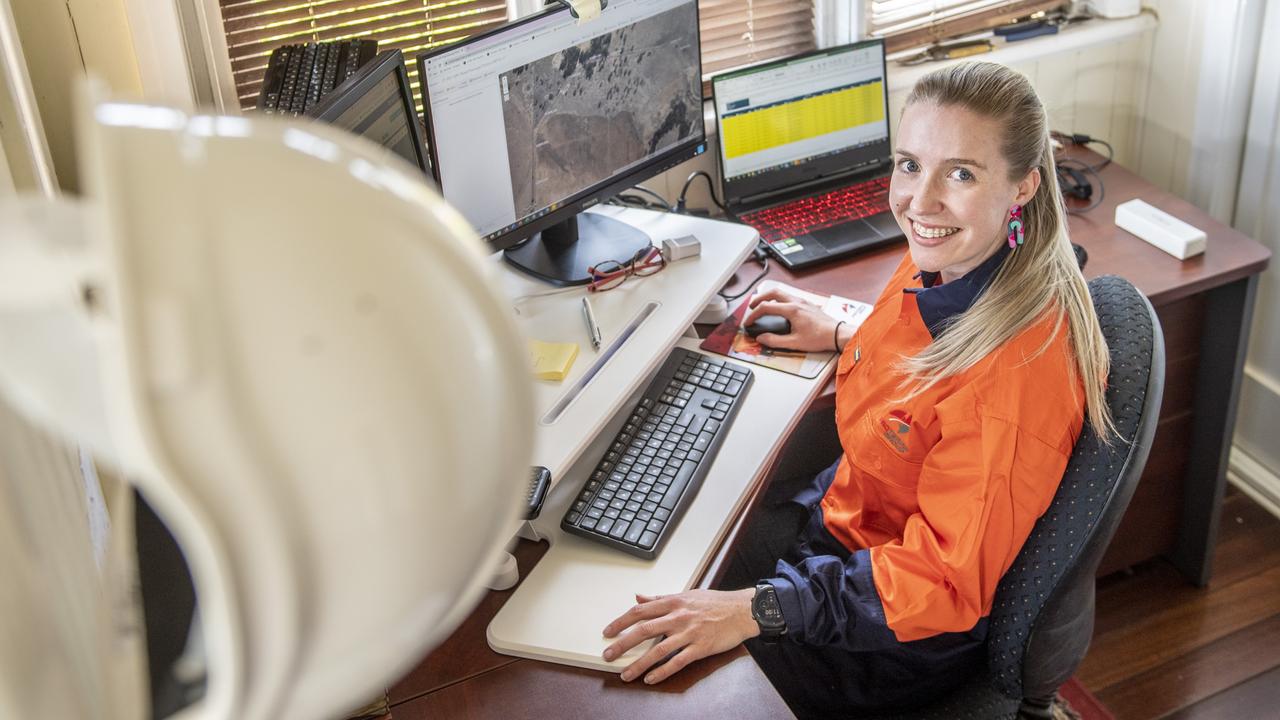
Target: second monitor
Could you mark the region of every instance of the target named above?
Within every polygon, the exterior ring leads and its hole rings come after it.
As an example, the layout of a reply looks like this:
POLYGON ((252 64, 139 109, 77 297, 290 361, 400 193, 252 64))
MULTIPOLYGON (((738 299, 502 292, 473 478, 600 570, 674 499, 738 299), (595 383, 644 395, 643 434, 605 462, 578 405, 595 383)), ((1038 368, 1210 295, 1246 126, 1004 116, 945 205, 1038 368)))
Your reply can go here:
POLYGON ((579 25, 563 7, 550 9, 441 50, 418 55, 433 172, 443 194, 495 249, 505 249, 507 260, 531 275, 556 285, 586 284, 588 267, 610 260, 625 261, 650 244, 648 236, 625 223, 597 214, 579 214, 590 206, 704 151, 697 0, 613 0, 597 19, 579 25))
POLYGON ((362 67, 307 112, 308 116, 341 128, 372 141, 400 156, 426 173, 430 173, 422 141, 407 74, 401 50, 390 50, 382 53, 374 60, 362 67))

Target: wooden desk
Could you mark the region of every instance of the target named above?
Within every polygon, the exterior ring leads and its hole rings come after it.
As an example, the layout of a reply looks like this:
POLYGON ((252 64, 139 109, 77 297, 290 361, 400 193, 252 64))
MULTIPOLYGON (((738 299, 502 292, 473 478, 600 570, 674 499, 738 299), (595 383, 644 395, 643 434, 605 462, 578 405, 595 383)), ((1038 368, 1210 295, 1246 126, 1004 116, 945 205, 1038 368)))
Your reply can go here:
MULTIPOLYGON (((1190 581, 1201 586, 1210 580, 1210 554, 1221 500, 1258 274, 1267 266, 1271 253, 1258 243, 1212 219, 1208 214, 1113 164, 1101 172, 1106 185, 1106 200, 1092 212, 1070 218, 1071 238, 1089 252, 1086 277, 1115 274, 1129 279, 1152 300, 1165 332, 1167 366, 1164 402, 1152 454, 1129 510, 1100 569, 1100 575, 1160 555, 1168 557, 1190 581), (1137 196, 1207 232, 1207 252, 1186 262, 1179 261, 1114 227, 1114 206, 1137 196)), ((389 691, 395 720, 427 718, 600 717, 683 717, 695 710, 700 718, 778 718, 790 713, 743 648, 696 663, 657 688, 629 685, 608 674, 498 655, 485 644, 485 627, 510 593, 492 591, 455 634, 389 691)), ((905 250, 897 246, 796 275, 774 266, 770 278, 817 292, 838 294, 872 303, 905 250)), ((815 423, 802 423, 793 436, 812 432, 832 406, 831 388, 809 408, 815 423)), ((700 585, 712 586, 721 569, 723 556, 751 511, 733 528, 700 585)), ((525 542, 516 551, 523 575, 546 547, 525 542)), ((740 282, 753 279, 759 270, 751 262, 738 272, 740 282)), ((1092 163, 1101 159, 1095 153, 1076 149, 1069 153, 1092 163)))

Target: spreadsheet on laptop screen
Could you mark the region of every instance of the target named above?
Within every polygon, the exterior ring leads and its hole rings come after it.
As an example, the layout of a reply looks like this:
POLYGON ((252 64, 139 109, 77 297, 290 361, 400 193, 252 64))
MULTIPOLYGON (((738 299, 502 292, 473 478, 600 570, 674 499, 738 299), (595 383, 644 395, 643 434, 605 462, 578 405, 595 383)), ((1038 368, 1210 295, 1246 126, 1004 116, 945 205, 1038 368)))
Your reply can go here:
POLYGON ((752 68, 716 78, 715 99, 722 165, 726 181, 741 178, 779 168, 809 162, 872 143, 887 141, 889 131, 885 103, 883 52, 879 45, 859 45, 752 68))

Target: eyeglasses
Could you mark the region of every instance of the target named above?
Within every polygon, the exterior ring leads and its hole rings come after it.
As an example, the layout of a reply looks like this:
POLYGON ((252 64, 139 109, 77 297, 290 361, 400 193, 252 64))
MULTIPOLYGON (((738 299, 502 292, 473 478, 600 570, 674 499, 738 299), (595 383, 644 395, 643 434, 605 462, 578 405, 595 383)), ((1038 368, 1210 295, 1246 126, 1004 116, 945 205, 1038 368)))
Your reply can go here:
POLYGON ((588 273, 591 278, 588 284, 588 289, 593 292, 601 292, 613 289, 621 285, 630 276, 645 277, 657 273, 665 267, 666 261, 659 248, 650 246, 641 250, 628 261, 622 262, 609 260, 588 268, 588 273))

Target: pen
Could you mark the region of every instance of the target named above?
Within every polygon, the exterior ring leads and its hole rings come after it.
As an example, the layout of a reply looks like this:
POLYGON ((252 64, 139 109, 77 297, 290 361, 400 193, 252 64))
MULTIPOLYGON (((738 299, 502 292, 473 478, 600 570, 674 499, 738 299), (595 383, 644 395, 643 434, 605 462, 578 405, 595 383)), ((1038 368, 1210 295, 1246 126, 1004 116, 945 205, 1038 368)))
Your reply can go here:
POLYGON ((602 342, 601 332, 597 323, 590 303, 587 297, 583 297, 582 300, 584 316, 587 325, 591 343, 596 350, 600 349, 602 342))

